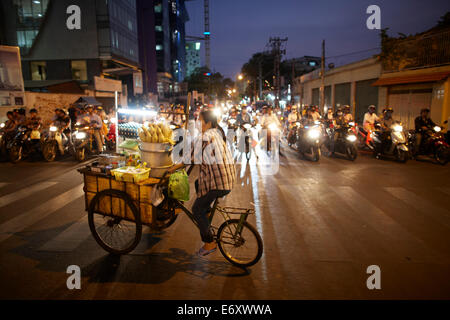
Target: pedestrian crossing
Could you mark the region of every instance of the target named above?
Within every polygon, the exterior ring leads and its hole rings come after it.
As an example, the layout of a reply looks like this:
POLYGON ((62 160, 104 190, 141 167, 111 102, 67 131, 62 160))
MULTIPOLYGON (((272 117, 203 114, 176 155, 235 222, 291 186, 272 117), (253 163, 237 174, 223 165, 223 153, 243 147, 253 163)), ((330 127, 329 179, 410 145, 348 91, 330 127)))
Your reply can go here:
MULTIPOLYGON (((277 178, 263 176, 258 178, 262 183, 257 189, 256 211, 259 212, 255 222, 257 228, 264 237, 269 237, 265 225, 272 214, 282 214, 283 209, 295 218, 290 222, 294 232, 301 234, 306 246, 310 249, 311 257, 319 261, 346 261, 351 260, 351 255, 345 246, 335 236, 335 232, 323 212, 326 203, 318 191, 332 192, 336 201, 333 205, 344 211, 346 207, 359 214, 358 219, 366 224, 382 236, 407 252, 411 243, 415 244, 422 257, 428 256, 426 245, 406 228, 384 211, 379 203, 366 197, 360 193, 357 187, 345 185, 337 186, 323 186, 314 179, 309 177, 300 177, 293 183, 288 183, 288 179, 282 179, 277 185, 271 186, 278 189, 279 194, 269 194, 270 190, 266 184, 277 178), (263 205, 262 197, 268 197, 273 199, 269 206, 263 205), (301 216, 296 214, 299 210, 303 212, 301 216)), ((83 195, 83 185, 81 184, 66 190, 62 189, 60 194, 0 224, 0 244, 6 241, 15 235, 28 229, 75 201, 82 201, 83 195)), ((388 193, 394 198, 399 200, 395 207, 400 207, 407 211, 412 207, 418 212, 447 228, 450 229, 450 208, 432 203, 413 188, 403 187, 378 187, 379 191, 388 193)), ((68 224, 57 234, 38 247, 37 252, 51 252, 70 253, 76 250, 86 241, 94 241, 89 228, 87 213, 80 218, 68 224)), ((0 208, 29 197, 45 193, 46 189, 55 186, 56 182, 42 182, 24 188, 13 193, 9 193, 0 197, 0 208)), ((149 241, 143 241, 132 254, 143 254, 148 252, 149 241)), ((434 191, 448 194, 450 189, 446 187, 435 187, 434 191)), ((279 174, 286 175, 288 171, 292 175, 298 175, 297 169, 286 169, 279 174)), ((252 179, 259 174, 257 165, 252 165, 252 179)), ((0 188, 9 184, 5 182, 0 182, 0 188)), ((346 225, 339 226, 345 230, 346 225)), ((435 254, 430 252, 430 258, 435 254)), ((251 183, 248 188, 253 188, 251 183)))
POLYGON ((48 188, 56 184, 56 182, 43 182, 25 188, 15 192, 8 194, 4 196, 0 197, 0 208, 8 205, 14 202, 25 199, 26 198, 35 193, 48 188))

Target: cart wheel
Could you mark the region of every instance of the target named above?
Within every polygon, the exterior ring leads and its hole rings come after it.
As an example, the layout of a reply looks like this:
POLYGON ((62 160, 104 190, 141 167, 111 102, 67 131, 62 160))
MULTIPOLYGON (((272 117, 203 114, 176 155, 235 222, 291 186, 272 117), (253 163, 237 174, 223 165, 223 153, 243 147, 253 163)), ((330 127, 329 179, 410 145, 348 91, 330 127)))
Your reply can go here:
POLYGON ((241 232, 237 232, 240 225, 240 220, 233 219, 225 221, 219 228, 217 235, 217 240, 219 248, 223 256, 231 263, 239 267, 250 267, 257 263, 260 259, 263 253, 263 242, 257 230, 247 222, 243 222, 241 232))
POLYGON ((96 194, 89 206, 88 215, 89 225, 94 238, 101 247, 112 254, 121 255, 127 254, 135 249, 141 239, 142 233, 142 225, 139 213, 131 199, 126 193, 116 190, 105 190, 96 194), (100 202, 106 197, 120 198, 128 209, 132 211, 135 218, 135 222, 128 221, 118 217, 105 216, 105 215, 96 211, 100 202))

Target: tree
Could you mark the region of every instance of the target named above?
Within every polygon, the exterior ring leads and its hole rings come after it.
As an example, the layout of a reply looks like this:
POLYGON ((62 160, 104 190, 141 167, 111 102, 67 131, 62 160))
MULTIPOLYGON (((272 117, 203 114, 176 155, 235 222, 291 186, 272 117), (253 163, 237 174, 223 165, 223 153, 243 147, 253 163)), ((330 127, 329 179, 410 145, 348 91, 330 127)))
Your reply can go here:
POLYGON ((204 93, 213 99, 222 99, 226 97, 226 92, 227 88, 231 88, 235 86, 232 80, 228 78, 224 78, 222 74, 218 72, 213 73, 206 67, 197 68, 185 81, 188 83, 188 91, 197 91, 201 93, 204 93))

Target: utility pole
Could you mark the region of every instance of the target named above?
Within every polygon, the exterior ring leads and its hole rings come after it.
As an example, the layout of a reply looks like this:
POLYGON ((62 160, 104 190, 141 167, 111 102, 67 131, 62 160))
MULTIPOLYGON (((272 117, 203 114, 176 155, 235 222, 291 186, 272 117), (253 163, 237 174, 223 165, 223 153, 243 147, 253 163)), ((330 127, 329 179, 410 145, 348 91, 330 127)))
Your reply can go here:
POLYGON ((210 50, 211 50, 210 45, 210 11, 209 0, 204 0, 204 24, 205 54, 205 63, 207 68, 211 71, 211 67, 210 50))
POLYGON ((271 49, 271 51, 274 56, 274 89, 275 103, 275 107, 279 107, 279 102, 281 94, 281 86, 280 67, 282 55, 286 54, 286 50, 282 46, 287 42, 288 38, 283 38, 275 37, 273 38, 271 37, 268 44, 271 49))
POLYGON ((292 73, 291 77, 292 75, 291 86, 291 101, 290 101, 292 105, 294 102, 294 90, 295 74, 295 59, 293 59, 292 62, 292 73))
POLYGON ((325 100, 325 93, 324 91, 325 87, 325 83, 324 79, 325 75, 325 40, 323 40, 322 45, 322 52, 321 71, 321 78, 320 97, 320 106, 321 112, 324 112, 325 100))
POLYGON ((259 67, 259 85, 258 100, 261 100, 262 98, 262 80, 263 82, 262 75, 262 62, 263 56, 262 54, 258 61, 259 67))

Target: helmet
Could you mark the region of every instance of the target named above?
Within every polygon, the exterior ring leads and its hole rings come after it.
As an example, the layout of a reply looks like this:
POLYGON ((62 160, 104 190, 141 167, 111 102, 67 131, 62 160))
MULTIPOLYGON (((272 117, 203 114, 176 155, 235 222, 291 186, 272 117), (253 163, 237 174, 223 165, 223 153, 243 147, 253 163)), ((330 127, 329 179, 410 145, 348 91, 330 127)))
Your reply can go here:
POLYGON ((376 110, 376 107, 374 105, 370 105, 368 108, 369 112, 371 110, 376 110))
POLYGON ((421 109, 420 113, 426 112, 429 113, 430 111, 430 109, 426 108, 422 108, 424 109, 421 109))
POLYGON ((352 108, 348 105, 345 105, 344 108, 344 110, 349 110, 352 108))
POLYGON ((393 113, 394 111, 392 107, 386 107, 383 112, 384 113, 390 112, 393 113))

